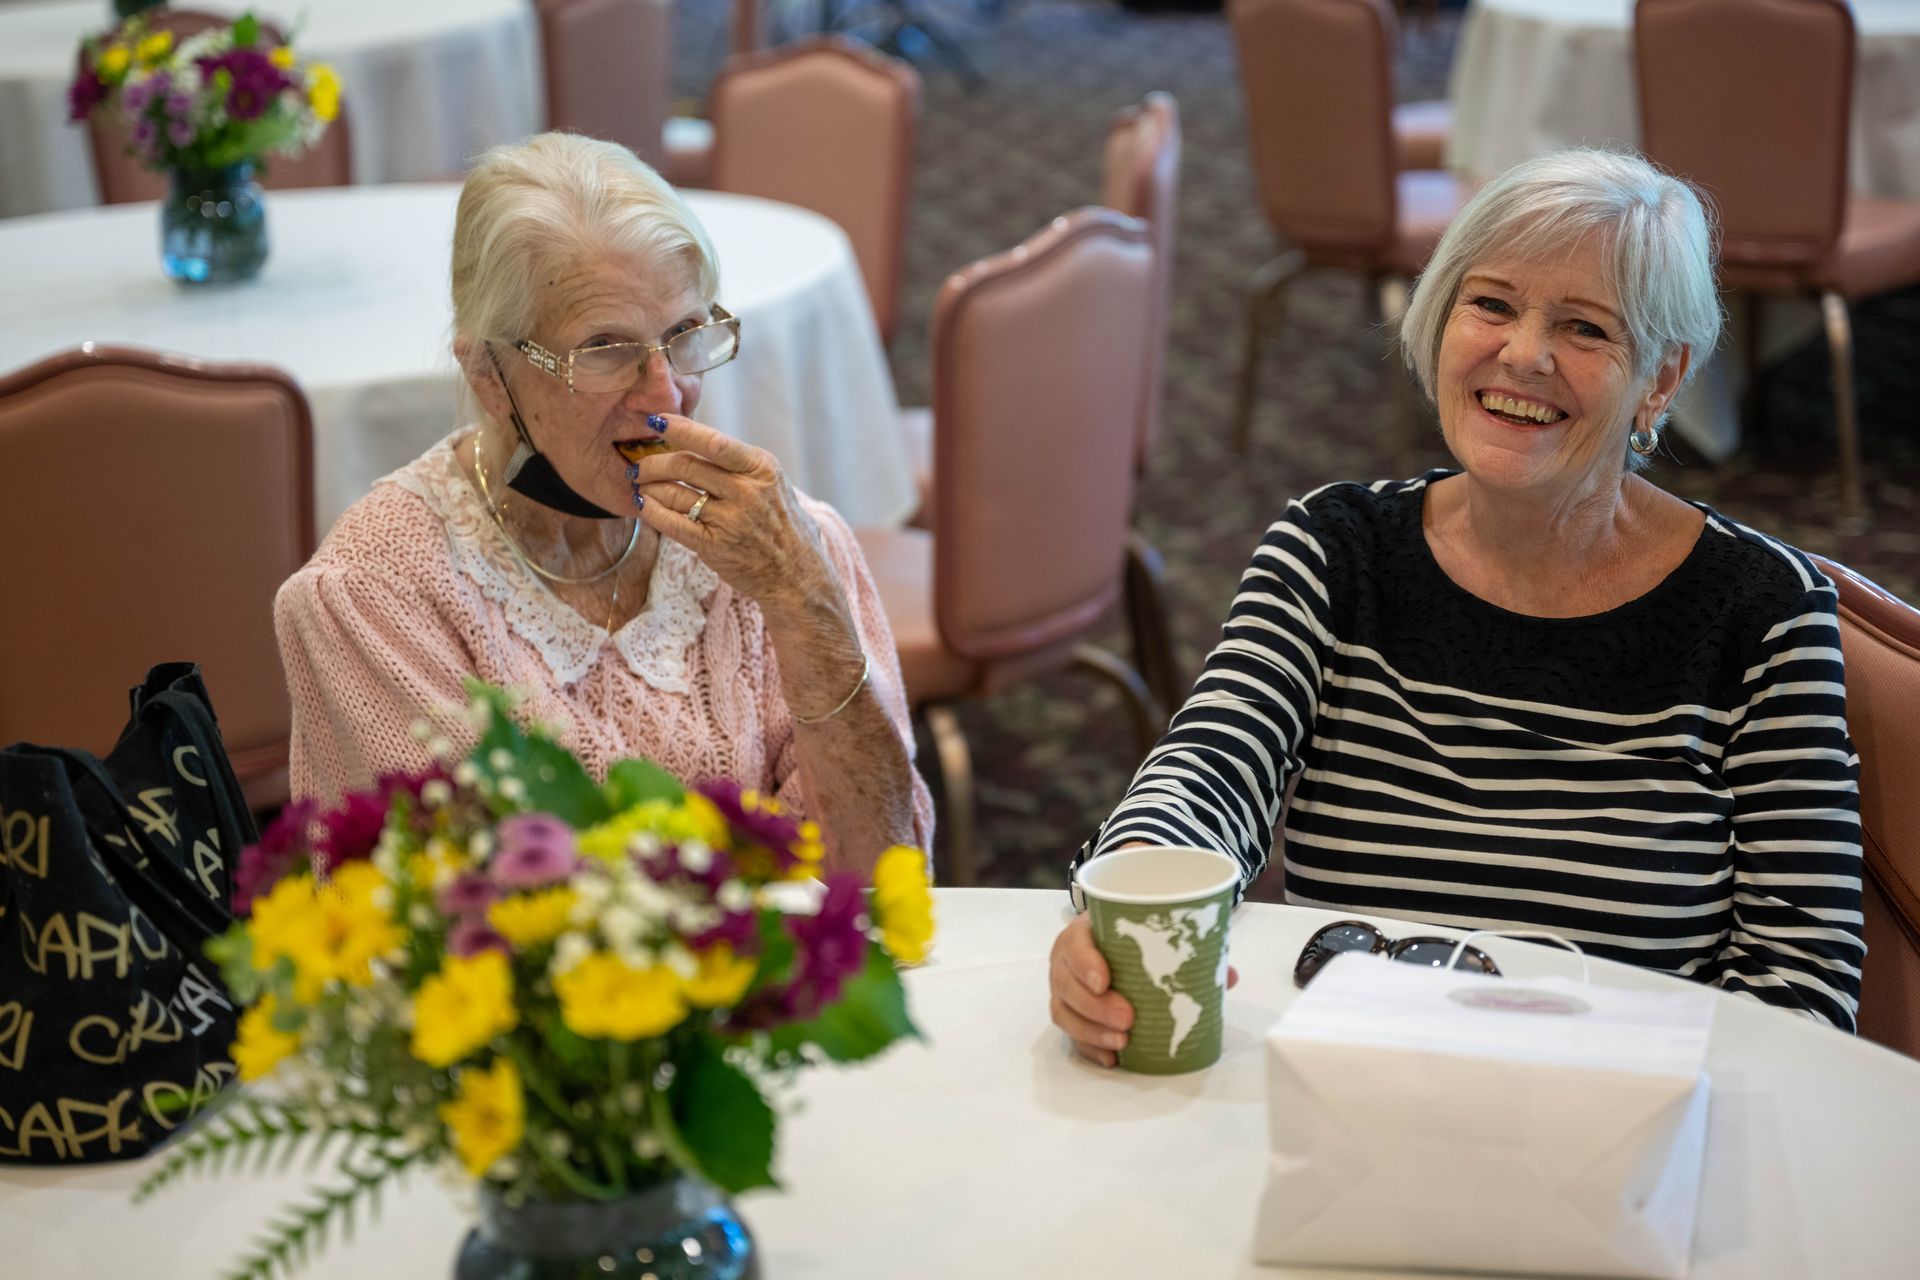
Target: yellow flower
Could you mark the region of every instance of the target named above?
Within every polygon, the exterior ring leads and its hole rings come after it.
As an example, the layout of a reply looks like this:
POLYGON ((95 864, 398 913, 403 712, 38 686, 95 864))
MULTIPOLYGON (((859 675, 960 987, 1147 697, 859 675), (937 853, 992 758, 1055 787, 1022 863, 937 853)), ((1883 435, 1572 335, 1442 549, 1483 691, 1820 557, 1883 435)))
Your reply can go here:
POLYGON ((817 877, 824 858, 824 846, 819 826, 815 821, 808 820, 799 823, 799 838, 792 847, 792 851, 799 861, 788 869, 786 879, 801 880, 817 877))
POLYGON ((582 853, 608 861, 616 861, 627 856, 630 842, 636 835, 653 834, 665 844, 678 844, 695 839, 715 849, 726 848, 729 837, 728 825, 717 809, 702 796, 690 792, 679 802, 660 800, 646 801, 631 807, 605 822, 581 832, 575 841, 582 853))
POLYGON ((750 956, 736 956, 730 944, 721 941, 698 955, 698 969, 695 975, 684 983, 684 997, 693 1006, 711 1008, 729 1007, 737 1003, 751 982, 758 968, 757 958, 750 956))
POLYGON ((276 998, 270 993, 241 1017, 238 1026, 238 1037, 232 1046, 231 1054, 242 1082, 257 1080, 269 1073, 276 1064, 299 1049, 298 1034, 283 1033, 272 1025, 277 1008, 276 998))
POLYGON ((631 1041, 663 1034, 682 1021, 688 1012, 677 975, 664 964, 641 969, 629 965, 610 953, 598 952, 588 956, 554 979, 554 987, 561 1004, 562 1021, 580 1036, 631 1041))
POLYGON ((141 39, 136 46, 134 56, 142 68, 151 68, 164 61, 173 46, 173 34, 168 31, 159 31, 150 34, 141 39))
POLYGON ((353 862, 336 869, 330 880, 320 884, 305 875, 285 878, 255 905, 248 927, 255 969, 268 972, 284 957, 293 967, 295 1000, 306 1005, 319 999, 326 984, 335 980, 362 987, 372 982, 371 960, 403 946, 406 934, 375 901, 386 881, 370 862, 353 862))
POLYGON ((330 65, 316 62, 310 66, 308 72, 308 100, 317 118, 323 122, 331 122, 339 115, 341 89, 339 77, 330 65))
POLYGON ((408 882, 418 891, 428 891, 436 888, 468 867, 469 859, 465 851, 451 841, 436 835, 428 840, 424 850, 408 855, 406 863, 408 882))
POLYGON ((880 926, 882 944, 901 964, 920 964, 928 954, 934 931, 930 888, 923 851, 898 844, 884 851, 876 863, 870 907, 880 926))
POLYGON ((555 887, 530 893, 515 895, 493 903, 487 914, 489 923, 516 948, 526 948, 550 942, 566 929, 569 915, 578 901, 574 890, 564 887, 555 887))
POLYGON ((456 1098, 438 1107, 438 1114, 451 1133, 454 1149, 470 1176, 481 1178, 498 1160, 519 1145, 524 1132, 524 1095, 518 1070, 512 1060, 501 1057, 487 1069, 471 1068, 459 1072, 456 1098))
POLYGON ((269 51, 267 56, 271 64, 282 71, 292 69, 297 56, 291 48, 284 46, 277 46, 269 51))
POLYGON ((126 74, 132 59, 132 54, 126 46, 116 43, 104 50, 96 61, 96 71, 103 81, 114 81, 126 74))
POLYGON ((429 1066, 444 1067, 468 1055, 517 1025, 518 1017, 513 1001, 513 979, 506 957, 495 949, 464 958, 450 957, 438 973, 424 981, 414 999, 411 1053, 429 1066))

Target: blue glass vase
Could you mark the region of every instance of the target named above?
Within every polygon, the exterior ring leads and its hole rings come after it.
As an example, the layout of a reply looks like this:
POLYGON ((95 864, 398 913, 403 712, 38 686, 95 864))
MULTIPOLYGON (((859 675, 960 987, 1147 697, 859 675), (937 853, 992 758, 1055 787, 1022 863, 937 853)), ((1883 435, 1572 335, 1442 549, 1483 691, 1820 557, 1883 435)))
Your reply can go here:
POLYGON ((189 284, 238 282, 253 278, 260 270, 268 255, 265 204, 251 162, 211 170, 175 170, 170 176, 169 191, 161 206, 163 267, 170 279, 189 284))
POLYGON ((750 1233, 726 1197, 703 1180, 684 1176, 616 1200, 525 1201, 516 1205, 489 1189, 481 1190, 479 1221, 466 1238, 456 1261, 454 1280, 603 1280, 607 1277, 665 1280, 761 1280, 757 1253, 750 1233))

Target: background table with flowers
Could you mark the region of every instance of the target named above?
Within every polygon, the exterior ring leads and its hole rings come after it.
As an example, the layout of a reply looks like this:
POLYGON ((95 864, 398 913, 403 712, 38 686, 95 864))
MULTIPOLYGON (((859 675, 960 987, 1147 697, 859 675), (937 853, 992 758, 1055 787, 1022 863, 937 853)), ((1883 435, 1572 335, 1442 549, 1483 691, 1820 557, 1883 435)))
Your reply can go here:
MULTIPOLYGON (((1227 996, 1225 1054, 1215 1068, 1183 1078, 1108 1073, 1070 1059, 1045 1014, 1046 952, 1066 913, 1064 891, 936 890, 937 937, 929 963, 905 976, 909 1001, 926 1042, 901 1044, 870 1065, 810 1072, 796 1091, 801 1109, 786 1119, 774 1168, 783 1189, 751 1193, 738 1203, 764 1248, 764 1273, 775 1280, 876 1280, 1032 1276, 1361 1277, 1353 1272, 1278 1271, 1253 1265, 1249 1245, 1267 1154, 1261 1037, 1291 1000, 1290 966, 1306 938, 1332 915, 1300 908, 1249 904, 1234 915, 1231 948, 1242 982, 1227 996)), ((1707 1064, 1715 1085, 1693 1280, 1822 1276, 1906 1278, 1920 1252, 1920 1219, 1911 1210, 1920 1157, 1904 1118, 1920 1111, 1920 1064, 1748 999, 1720 999, 1707 1064)), ((306 1186, 301 1170, 184 1184, 133 1208, 127 1198, 146 1165, 67 1170, 0 1169, 0 1234, 20 1275, 139 1275, 157 1280, 206 1276, 243 1247, 261 1218, 306 1186)), ((454 1192, 418 1177, 304 1274, 319 1278, 445 1275, 467 1216, 454 1192)), ((1498 958, 1517 977, 1577 973, 1577 964, 1554 949, 1508 943, 1498 958)), ((1653 990, 1675 980, 1595 961, 1597 980, 1653 990)))
MULTIPOLYGON (((353 123, 353 178, 358 183, 423 181, 459 173, 470 157, 488 146, 538 131, 544 117, 537 23, 531 0, 333 0, 305 5, 294 0, 209 0, 194 7, 236 16, 248 7, 287 32, 306 57, 331 64, 339 73, 353 123)), ((0 216, 85 207, 99 201, 85 132, 68 124, 67 92, 81 40, 109 26, 110 8, 103 0, 33 0, 0 7, 0 187, 0 216)))

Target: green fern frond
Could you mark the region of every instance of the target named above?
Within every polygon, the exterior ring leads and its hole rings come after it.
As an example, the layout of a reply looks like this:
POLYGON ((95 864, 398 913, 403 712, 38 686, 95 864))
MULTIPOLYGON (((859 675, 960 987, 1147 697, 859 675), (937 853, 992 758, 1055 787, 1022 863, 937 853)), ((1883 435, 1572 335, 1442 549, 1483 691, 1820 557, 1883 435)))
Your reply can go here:
POLYGON ((269 1225, 267 1233, 256 1240, 254 1250, 226 1273, 225 1280, 269 1280, 277 1274, 286 1277, 305 1264, 313 1252, 324 1247, 334 1222, 340 1222, 342 1241, 351 1240, 357 1205, 366 1200, 377 1210, 380 1190, 388 1180, 423 1160, 423 1152, 398 1153, 351 1144, 344 1150, 338 1171, 348 1179, 347 1185, 316 1189, 312 1198, 303 1204, 288 1205, 269 1225))

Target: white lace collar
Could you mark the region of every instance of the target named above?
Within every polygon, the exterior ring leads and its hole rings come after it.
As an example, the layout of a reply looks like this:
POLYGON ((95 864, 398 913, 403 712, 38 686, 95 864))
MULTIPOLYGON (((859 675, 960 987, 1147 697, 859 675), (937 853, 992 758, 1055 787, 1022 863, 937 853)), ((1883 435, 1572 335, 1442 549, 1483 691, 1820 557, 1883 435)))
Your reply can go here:
POLYGON ((702 602, 720 583, 718 575, 689 549, 662 537, 645 609, 611 636, 560 600, 522 564, 493 521, 452 450, 457 431, 406 467, 384 478, 421 498, 447 527, 453 562, 491 600, 503 606, 511 630, 534 647, 563 686, 577 682, 591 670, 610 641, 634 674, 662 692, 689 692, 687 653, 702 634, 707 620, 702 602))

